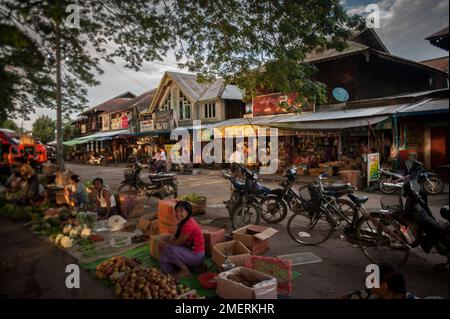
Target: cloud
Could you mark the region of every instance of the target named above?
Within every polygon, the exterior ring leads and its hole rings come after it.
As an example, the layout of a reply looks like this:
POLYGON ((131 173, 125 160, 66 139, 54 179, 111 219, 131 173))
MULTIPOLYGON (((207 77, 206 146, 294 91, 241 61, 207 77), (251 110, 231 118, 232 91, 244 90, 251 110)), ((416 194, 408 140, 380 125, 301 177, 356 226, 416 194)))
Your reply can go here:
MULTIPOLYGON (((427 1, 407 0, 384 0, 371 2, 378 5, 380 9, 380 28, 376 29, 377 33, 388 48, 392 54, 417 61, 421 61, 449 54, 444 51, 432 46, 425 38, 435 32, 449 25, 449 20, 448 16, 449 4, 449 0, 431 0, 427 1)), ((365 8, 370 3, 361 1, 358 3, 352 1, 352 6, 346 6, 348 14, 360 14, 366 17, 365 8)))
MULTIPOLYGON (((340 0, 342 4, 349 14, 356 14, 367 15, 365 9, 368 4, 376 3, 380 8, 381 26, 376 31, 391 52, 395 55, 418 61, 448 55, 448 52, 433 47, 425 38, 435 32, 449 25, 449 19, 448 15, 449 5, 449 0, 430 0, 426 1, 412 0, 340 0)), ((119 61, 113 66, 102 61, 102 67, 105 72, 97 78, 102 82, 99 86, 90 88, 88 93, 89 105, 94 106, 123 92, 128 91, 138 94, 156 87, 165 71, 174 71, 179 70, 172 54, 163 62, 146 62, 139 72, 123 68, 124 62, 119 61)), ((23 123, 25 128, 30 128, 35 119, 41 115, 48 115, 55 118, 55 110, 41 109, 31 116, 32 120, 23 123)), ((15 121, 20 125, 21 121, 15 121)))

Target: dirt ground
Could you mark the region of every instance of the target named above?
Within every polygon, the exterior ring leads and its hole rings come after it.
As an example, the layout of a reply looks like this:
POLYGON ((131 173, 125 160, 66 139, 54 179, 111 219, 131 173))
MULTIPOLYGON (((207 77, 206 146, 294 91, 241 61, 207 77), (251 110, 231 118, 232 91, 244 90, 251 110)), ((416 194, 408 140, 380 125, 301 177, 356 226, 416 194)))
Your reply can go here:
MULTIPOLYGON (((89 273, 81 269, 81 289, 67 289, 65 285, 66 274, 65 269, 67 265, 76 262, 73 258, 56 248, 46 243, 24 229, 22 225, 1 220, 0 225, 0 297, 5 298, 114 298, 112 289, 106 287, 89 273)), ((312 252, 323 260, 319 263, 294 266, 294 270, 300 272, 300 277, 293 281, 293 298, 337 298, 350 291, 363 288, 365 280, 365 266, 370 263, 359 248, 353 247, 336 234, 324 244, 314 247, 301 246, 291 240, 286 231, 286 220, 275 227, 280 231, 271 239, 271 249, 264 255, 271 256, 304 252, 312 252)), ((416 255, 412 255, 402 270, 407 281, 407 289, 420 297, 433 296, 449 297, 448 285, 449 283, 448 272, 440 273, 433 270, 433 265, 445 260, 437 254, 426 254, 419 251, 416 255)), ((230 227, 225 209, 221 207, 222 201, 228 199, 230 191, 227 181, 214 172, 202 172, 197 175, 187 176, 179 176, 179 194, 194 192, 207 196, 209 208, 202 218, 221 220, 229 233, 230 227)), ((94 167, 83 165, 68 164, 68 167, 81 176, 83 181, 99 176, 104 178, 113 190, 118 186, 123 176, 123 167, 94 167)), ((430 197, 430 205, 434 214, 438 215, 439 208, 444 205, 448 205, 448 190, 442 194, 430 197)), ((381 194, 369 193, 370 200, 365 207, 378 207, 381 194)), ((263 182, 270 187, 276 187, 276 182, 263 182)), ((154 210, 156 202, 152 202, 149 212, 154 210)))

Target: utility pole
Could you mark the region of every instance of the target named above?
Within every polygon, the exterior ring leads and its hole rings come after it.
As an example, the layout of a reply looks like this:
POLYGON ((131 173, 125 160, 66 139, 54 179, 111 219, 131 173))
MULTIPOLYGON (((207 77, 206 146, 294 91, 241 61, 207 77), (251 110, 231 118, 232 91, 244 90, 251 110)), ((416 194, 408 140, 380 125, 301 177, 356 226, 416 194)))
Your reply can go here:
POLYGON ((61 81, 61 36, 60 21, 55 22, 56 26, 55 34, 56 58, 56 110, 57 114, 56 123, 57 149, 57 165, 59 170, 62 171, 64 170, 63 145, 62 142, 62 104, 61 81))

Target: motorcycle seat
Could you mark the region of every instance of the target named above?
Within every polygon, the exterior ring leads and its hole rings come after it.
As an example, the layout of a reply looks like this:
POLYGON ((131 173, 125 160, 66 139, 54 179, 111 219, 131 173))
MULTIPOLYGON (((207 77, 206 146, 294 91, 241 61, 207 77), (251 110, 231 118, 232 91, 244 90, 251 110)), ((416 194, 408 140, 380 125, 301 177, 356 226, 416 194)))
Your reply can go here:
POLYGON ((358 205, 359 204, 363 204, 367 202, 368 200, 368 196, 357 196, 353 194, 348 194, 348 196, 354 203, 358 205))
POLYGON ((169 173, 151 173, 150 175, 149 173, 149 178, 172 178, 176 175, 175 174, 169 173))
POLYGON ((447 220, 449 220, 449 206, 445 206, 441 208, 440 213, 443 218, 447 220))
POLYGON ((334 185, 330 185, 324 186, 324 191, 329 192, 342 192, 346 191, 351 190, 351 185, 347 184, 332 184, 334 185))

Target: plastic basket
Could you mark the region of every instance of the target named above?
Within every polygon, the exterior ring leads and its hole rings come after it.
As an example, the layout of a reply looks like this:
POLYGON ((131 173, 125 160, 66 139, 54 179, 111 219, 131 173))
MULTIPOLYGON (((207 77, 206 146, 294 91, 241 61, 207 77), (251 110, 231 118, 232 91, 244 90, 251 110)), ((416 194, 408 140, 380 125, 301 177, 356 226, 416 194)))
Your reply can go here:
POLYGON ((313 185, 308 185, 308 186, 300 188, 299 191, 299 195, 301 199, 304 210, 311 214, 314 214, 318 212, 320 208, 321 200, 321 195, 319 191, 318 187, 317 187, 313 185))
POLYGON ((401 214, 403 211, 403 201, 401 196, 397 196, 390 195, 386 196, 385 196, 380 199, 380 202, 382 209, 387 210, 391 213, 394 214, 401 214))

